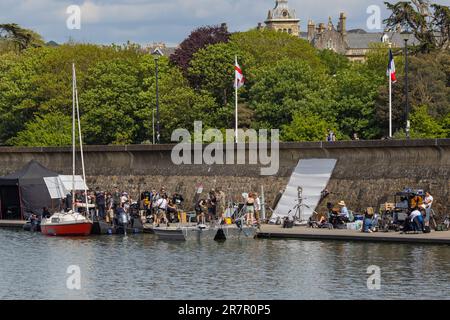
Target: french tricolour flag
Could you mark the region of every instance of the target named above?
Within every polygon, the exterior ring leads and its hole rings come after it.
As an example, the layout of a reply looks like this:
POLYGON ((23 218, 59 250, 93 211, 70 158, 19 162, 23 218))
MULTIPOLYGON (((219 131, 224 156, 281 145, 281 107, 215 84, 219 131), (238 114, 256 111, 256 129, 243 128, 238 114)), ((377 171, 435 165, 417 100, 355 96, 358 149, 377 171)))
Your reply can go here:
POLYGON ((391 78, 392 83, 395 83, 397 80, 396 76, 396 72, 394 58, 392 52, 392 50, 389 50, 389 62, 387 72, 387 76, 391 78))

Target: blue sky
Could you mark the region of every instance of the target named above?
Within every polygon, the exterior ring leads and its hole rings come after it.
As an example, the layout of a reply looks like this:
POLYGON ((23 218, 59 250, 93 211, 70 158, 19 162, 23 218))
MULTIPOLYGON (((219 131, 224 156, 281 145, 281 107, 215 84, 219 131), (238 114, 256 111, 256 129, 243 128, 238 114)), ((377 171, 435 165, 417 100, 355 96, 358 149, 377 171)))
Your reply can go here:
MULTIPOLYGON (((46 41, 53 40, 60 42, 64 42, 71 38, 77 41, 106 44, 113 43, 121 44, 128 40, 143 44, 162 41, 172 45, 180 42, 195 28, 203 25, 227 23, 231 31, 242 31, 256 26, 258 22, 263 22, 267 15, 268 10, 274 6, 275 0, 0 0, 0 23, 14 22, 36 31, 42 35, 46 41), (67 12, 67 7, 74 4, 81 6, 81 30, 70 30, 66 28, 67 12)), ((336 23, 340 11, 346 12, 348 17, 348 28, 360 28, 367 29, 366 22, 369 16, 366 12, 369 5, 379 5, 382 9, 382 18, 388 16, 382 1, 378 0, 289 0, 290 7, 296 10, 298 16, 301 20, 301 29, 305 32, 307 22, 310 18, 316 22, 327 22, 330 15, 336 23)), ((450 0, 437 0, 438 3, 450 5, 450 0)))

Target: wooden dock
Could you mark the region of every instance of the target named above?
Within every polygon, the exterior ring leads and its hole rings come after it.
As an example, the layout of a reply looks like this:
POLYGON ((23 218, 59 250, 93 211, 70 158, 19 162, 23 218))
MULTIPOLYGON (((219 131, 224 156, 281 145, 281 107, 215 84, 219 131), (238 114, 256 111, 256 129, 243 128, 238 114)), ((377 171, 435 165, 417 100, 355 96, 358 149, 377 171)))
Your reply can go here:
POLYGON ((11 228, 22 229, 23 227, 26 223, 26 221, 22 220, 0 220, 0 228, 11 228))
POLYGON ((271 239, 290 239, 313 240, 355 241, 377 242, 394 243, 411 243, 434 244, 443 244, 450 245, 450 231, 437 232, 433 231, 428 234, 402 234, 398 232, 386 232, 364 233, 359 231, 347 230, 337 230, 321 229, 302 227, 296 227, 288 229, 285 229, 278 225, 263 225, 257 235, 258 238, 271 239))

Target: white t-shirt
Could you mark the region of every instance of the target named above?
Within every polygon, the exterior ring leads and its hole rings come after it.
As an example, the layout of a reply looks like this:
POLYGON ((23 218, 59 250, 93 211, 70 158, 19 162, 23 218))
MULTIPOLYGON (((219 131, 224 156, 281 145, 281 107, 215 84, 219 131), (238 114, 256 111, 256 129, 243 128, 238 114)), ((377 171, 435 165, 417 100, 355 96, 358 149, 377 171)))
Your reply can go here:
POLYGON ((430 196, 425 197, 424 201, 424 205, 425 204, 427 208, 431 208, 434 198, 433 200, 433 196, 430 195, 430 196))
POLYGON ((255 200, 254 207, 256 211, 260 211, 261 209, 261 204, 260 199, 258 196, 255 200))
POLYGON ((410 217, 410 221, 413 222, 414 218, 415 218, 421 215, 421 212, 419 210, 415 210, 411 213, 410 217))
POLYGON ((168 203, 166 199, 161 198, 156 201, 156 206, 159 210, 160 209, 166 210, 167 208, 168 203))

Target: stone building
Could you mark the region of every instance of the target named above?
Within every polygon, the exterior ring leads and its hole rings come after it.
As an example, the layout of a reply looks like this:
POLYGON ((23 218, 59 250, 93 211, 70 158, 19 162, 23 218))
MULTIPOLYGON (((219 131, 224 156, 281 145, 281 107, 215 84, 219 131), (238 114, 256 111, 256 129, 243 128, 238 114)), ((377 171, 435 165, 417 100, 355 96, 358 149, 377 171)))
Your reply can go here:
MULTIPOLYGON (((300 26, 299 28, 300 19, 297 18, 295 10, 289 8, 287 0, 277 0, 276 2, 275 9, 269 10, 267 18, 265 22, 267 30, 268 29, 274 30, 291 34, 294 36, 300 36, 300 26)), ((258 28, 261 28, 261 24, 259 24, 258 28)))
MULTIPOLYGON (((265 22, 265 27, 260 22, 258 29, 265 28, 285 32, 292 34, 308 41, 316 48, 320 50, 329 49, 346 56, 353 61, 364 61, 372 43, 390 43, 392 47, 403 47, 403 41, 398 33, 374 32, 370 32, 360 29, 347 30, 347 18, 345 14, 341 12, 336 26, 334 24, 330 16, 327 23, 322 23, 316 24, 311 20, 308 21, 307 32, 300 32, 300 19, 296 18, 295 10, 289 8, 287 0, 277 0, 274 10, 269 10, 268 18, 265 22)), ((411 44, 417 44, 417 40, 412 35, 409 42, 411 44)))

